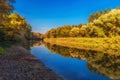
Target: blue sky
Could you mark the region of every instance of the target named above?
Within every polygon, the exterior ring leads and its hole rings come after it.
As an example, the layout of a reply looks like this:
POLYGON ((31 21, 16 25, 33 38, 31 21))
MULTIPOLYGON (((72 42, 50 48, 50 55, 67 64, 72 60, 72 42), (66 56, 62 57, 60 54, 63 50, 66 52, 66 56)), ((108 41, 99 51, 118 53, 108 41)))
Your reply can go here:
POLYGON ((27 21, 31 24, 33 31, 41 32, 44 33, 48 30, 52 28, 57 27, 64 25, 71 24, 69 25, 74 25, 82 23, 87 23, 88 19, 88 17, 91 13, 102 10, 107 9, 114 8, 118 6, 120 6, 120 0, 16 0, 16 3, 14 3, 15 11, 19 13, 21 15, 25 17, 27 21))

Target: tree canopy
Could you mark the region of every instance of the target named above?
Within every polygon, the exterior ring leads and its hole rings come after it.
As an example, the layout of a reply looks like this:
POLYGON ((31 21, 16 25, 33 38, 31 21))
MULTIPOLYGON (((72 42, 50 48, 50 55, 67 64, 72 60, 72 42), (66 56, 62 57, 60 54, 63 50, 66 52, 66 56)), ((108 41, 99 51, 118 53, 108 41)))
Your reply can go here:
POLYGON ((89 16, 88 21, 90 23, 85 24, 73 25, 67 25, 56 28, 54 28, 45 33, 45 37, 49 38, 53 37, 51 38, 62 37, 111 37, 120 36, 120 8, 117 7, 116 9, 105 10, 103 11, 98 12, 98 11, 95 13, 93 13, 89 16))
POLYGON ((14 7, 12 5, 13 2, 16 2, 13 0, 0 0, 0 40, 15 40, 17 41, 26 39, 30 38, 32 34, 31 29, 32 31, 31 25, 28 23, 27 22, 23 16, 21 16, 17 13, 16 12, 12 13, 14 9, 14 7))

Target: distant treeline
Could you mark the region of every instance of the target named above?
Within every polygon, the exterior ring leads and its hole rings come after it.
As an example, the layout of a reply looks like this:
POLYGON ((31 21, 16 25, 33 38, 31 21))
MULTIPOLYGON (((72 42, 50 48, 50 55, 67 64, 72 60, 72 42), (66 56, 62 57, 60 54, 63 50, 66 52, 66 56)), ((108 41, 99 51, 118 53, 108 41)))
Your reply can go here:
POLYGON ((16 2, 13 0, 0 0, 0 41, 23 41, 27 39, 35 39, 35 37, 38 38, 36 37, 40 38, 34 34, 37 34, 33 32, 32 31, 31 25, 27 22, 23 16, 21 16, 17 13, 16 12, 12 13, 14 9, 14 6, 13 8, 12 3, 16 2))
POLYGON ((118 7, 115 9, 111 9, 98 12, 98 10, 96 13, 92 13, 88 18, 88 24, 71 25, 67 25, 56 28, 52 28, 52 29, 45 33, 44 37, 48 38, 52 38, 67 37, 109 37, 120 36, 120 8, 118 7))
POLYGON ((36 40, 42 40, 43 38, 43 34, 42 34, 38 32, 32 32, 32 37, 29 39, 36 40))

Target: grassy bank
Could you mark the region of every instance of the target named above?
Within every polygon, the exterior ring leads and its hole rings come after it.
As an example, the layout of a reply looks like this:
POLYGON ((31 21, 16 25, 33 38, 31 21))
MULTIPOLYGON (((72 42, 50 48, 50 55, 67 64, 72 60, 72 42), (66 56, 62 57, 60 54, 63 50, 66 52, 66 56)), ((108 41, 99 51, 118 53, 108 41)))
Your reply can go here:
POLYGON ((105 53, 114 54, 120 55, 120 37, 114 37, 112 38, 48 38, 44 39, 45 42, 58 45, 69 47, 81 49, 91 50, 100 51, 105 53))

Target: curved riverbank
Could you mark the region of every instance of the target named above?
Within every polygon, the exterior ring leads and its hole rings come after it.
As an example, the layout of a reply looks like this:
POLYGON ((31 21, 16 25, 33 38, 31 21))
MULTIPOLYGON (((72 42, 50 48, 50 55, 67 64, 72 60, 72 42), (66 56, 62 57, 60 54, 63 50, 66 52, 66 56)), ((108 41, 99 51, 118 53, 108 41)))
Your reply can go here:
POLYGON ((11 48, 7 48, 6 50, 6 54, 2 55, 0 55, 0 80, 64 80, 61 77, 56 74, 51 70, 43 65, 43 63, 42 63, 36 58, 30 54, 29 53, 27 50, 22 47, 18 46, 12 46, 11 48))

